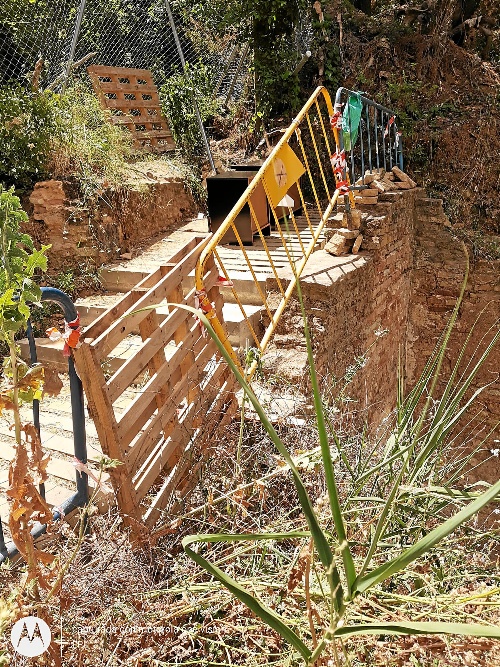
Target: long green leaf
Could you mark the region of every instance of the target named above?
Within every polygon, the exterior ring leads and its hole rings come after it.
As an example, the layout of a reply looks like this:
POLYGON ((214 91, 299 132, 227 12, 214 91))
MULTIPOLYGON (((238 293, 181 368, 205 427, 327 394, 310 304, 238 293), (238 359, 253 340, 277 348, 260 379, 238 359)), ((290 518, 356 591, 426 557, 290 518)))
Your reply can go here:
MULTIPOLYGON (((291 456, 271 423, 258 399, 230 356, 215 332, 206 316, 199 310, 184 304, 167 303, 166 306, 177 307, 188 311, 201 320, 223 357, 230 367, 235 377, 252 404, 268 434, 281 455, 291 470, 301 506, 303 510, 320 558, 325 567, 329 567, 333 560, 333 555, 325 535, 320 526, 300 474, 291 456)), ((134 312, 153 309, 158 306, 151 306, 134 312)))
POLYGON ((500 493, 500 479, 495 484, 445 522, 430 532, 424 537, 405 551, 401 555, 377 568, 361 578, 355 583, 354 590, 359 593, 364 592, 396 573, 402 570, 409 564, 428 552, 437 544, 475 514, 483 507, 496 498, 500 493))
MULTIPOLYGON (((304 303, 299 279, 296 277, 295 283, 302 314, 312 388, 313 392, 318 431, 324 466, 325 477, 329 496, 330 506, 343 560, 348 590, 347 597, 351 598, 352 587, 356 578, 356 572, 353 558, 349 546, 336 484, 335 475, 331 454, 322 400, 317 377, 312 346, 304 303)), ((343 593, 337 585, 338 596, 343 593)))
POLYGON ((277 632, 296 649, 308 663, 311 651, 300 638, 279 615, 245 589, 234 579, 194 551, 189 545, 198 542, 219 542, 272 539, 283 539, 287 537, 305 537, 311 534, 307 532, 296 532, 288 534, 248 535, 194 535, 186 537, 182 540, 183 547, 188 556, 220 582, 236 597, 257 615, 260 619, 277 632))
MULTIPOLYGON (((199 310, 184 304, 170 303, 166 305, 180 308, 191 312, 203 323, 222 356, 230 367, 235 377, 253 406, 273 443, 290 468, 301 506, 310 530, 317 552, 322 563, 329 573, 332 587, 336 594, 333 601, 337 612, 341 609, 343 602, 343 590, 333 554, 325 534, 321 528, 308 494, 299 472, 292 458, 267 416, 262 406, 249 385, 237 367, 212 327, 207 317, 199 310)), ((139 309, 135 312, 154 309, 155 306, 139 309)))
POLYGON ((415 635, 430 634, 434 635, 443 634, 448 634, 481 637, 488 637, 500 639, 500 627, 496 626, 489 626, 477 624, 434 622, 412 622, 402 621, 399 623, 382 623, 365 624, 354 626, 344 626, 335 630, 334 637, 346 637, 358 635, 415 635))

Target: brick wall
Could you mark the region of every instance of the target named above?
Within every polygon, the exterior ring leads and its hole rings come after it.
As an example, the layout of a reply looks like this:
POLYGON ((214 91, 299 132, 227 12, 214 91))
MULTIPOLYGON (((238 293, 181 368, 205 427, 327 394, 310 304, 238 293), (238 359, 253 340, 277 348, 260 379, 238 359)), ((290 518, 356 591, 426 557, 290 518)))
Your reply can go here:
MULTIPOLYGON (((366 361, 346 391, 355 401, 348 404, 349 412, 376 429, 393 410, 396 400, 398 365, 400 357, 405 367, 405 379, 408 388, 415 382, 446 323, 459 295, 466 264, 463 246, 451 236, 441 200, 428 199, 421 188, 380 195, 378 204, 363 207, 362 231, 364 239, 361 254, 334 257, 322 250, 314 254, 301 281, 312 332, 318 369, 327 388, 366 352, 366 361)), ((444 367, 449 370, 470 328, 483 308, 490 304, 473 338, 477 342, 500 315, 500 262, 476 262, 471 264, 470 281, 444 367)), ((306 378, 306 368, 302 325, 297 302, 292 302, 280 324, 275 345, 268 355, 271 371, 306 378), (284 342, 290 349, 282 350, 284 342)), ((500 417, 500 385, 497 381, 482 394, 483 414, 491 427, 500 417)), ((480 376, 480 382, 492 382, 500 368, 500 344, 492 355, 480 376)), ((269 281, 268 288, 273 289, 273 281, 269 281)))
POLYGON ((153 182, 148 180, 120 189, 109 189, 102 192, 98 198, 86 204, 74 196, 73 187, 69 183, 53 180, 37 183, 29 199, 30 220, 26 229, 38 243, 52 244, 48 254, 50 271, 56 271, 62 268, 74 268, 80 261, 87 265, 98 266, 124 253, 129 253, 161 232, 174 229, 185 221, 186 217, 194 215, 196 207, 192 196, 181 177, 169 177, 153 182))

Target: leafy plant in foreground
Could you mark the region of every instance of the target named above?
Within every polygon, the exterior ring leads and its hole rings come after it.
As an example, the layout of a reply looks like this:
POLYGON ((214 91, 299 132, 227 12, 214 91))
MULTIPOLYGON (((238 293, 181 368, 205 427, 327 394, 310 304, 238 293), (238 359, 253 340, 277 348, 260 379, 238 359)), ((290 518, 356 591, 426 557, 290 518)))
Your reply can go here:
POLYGON ((308 529, 282 533, 244 534, 201 534, 184 537, 183 546, 188 555, 246 605, 262 620, 291 644, 307 665, 319 664, 330 646, 337 661, 336 642, 352 635, 385 635, 456 634, 500 638, 500 627, 465 623, 408 621, 388 622, 374 618, 366 622, 353 622, 351 613, 365 596, 408 570, 416 560, 431 554, 433 549, 500 494, 500 480, 481 493, 470 493, 454 487, 462 463, 444 486, 434 486, 429 461, 439 462, 443 448, 455 428, 482 390, 471 391, 472 384, 489 353, 500 337, 500 331, 496 332, 478 360, 460 371, 465 352, 464 346, 440 397, 435 398, 446 349, 467 282, 466 275, 461 294, 446 330, 413 389, 405 397, 401 382, 399 387, 395 429, 388 438, 382 456, 376 461, 368 459, 354 477, 353 483, 359 492, 371 485, 382 489, 385 495, 374 493, 361 501, 372 501, 379 509, 362 546, 364 557, 360 561, 348 534, 348 514, 353 509, 341 504, 334 466, 334 451, 340 444, 334 432, 329 434, 316 375, 306 316, 298 279, 296 285, 303 314, 319 440, 327 488, 332 529, 323 528, 295 463, 247 382, 225 351, 207 319, 196 311, 252 404, 269 436, 290 469, 308 529), (227 543, 289 540, 309 537, 322 567, 323 590, 330 612, 322 627, 316 631, 316 623, 310 618, 312 647, 295 631, 294 625, 273 610, 242 585, 204 557, 193 545, 199 543, 227 543), (394 520, 400 511, 412 507, 412 493, 430 496, 449 512, 438 513, 434 527, 416 534, 411 547, 387 550, 387 543, 394 534, 394 520), (451 501, 461 506, 460 510, 450 516, 451 501))

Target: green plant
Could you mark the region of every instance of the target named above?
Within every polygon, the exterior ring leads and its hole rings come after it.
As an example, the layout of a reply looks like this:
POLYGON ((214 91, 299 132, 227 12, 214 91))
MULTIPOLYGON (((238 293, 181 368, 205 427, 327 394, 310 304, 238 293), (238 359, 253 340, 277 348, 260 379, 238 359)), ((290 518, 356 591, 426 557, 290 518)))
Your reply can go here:
MULTIPOLYGON (((188 555, 290 644, 307 665, 322 664, 327 651, 332 653, 336 665, 341 664, 338 652, 344 639, 358 635, 459 634, 500 638, 500 627, 441 621, 417 621, 401 618, 396 622, 371 617, 363 604, 371 596, 377 597, 389 591, 397 577, 409 577, 416 561, 433 558, 434 548, 450 536, 500 493, 500 480, 481 493, 461 489, 457 482, 470 457, 465 455, 452 470, 441 465, 445 457, 444 446, 453 436, 454 430, 483 389, 472 390, 473 381, 492 348, 500 337, 500 330, 495 332, 485 350, 462 370, 466 346, 462 350, 440 397, 436 393, 447 346, 467 282, 466 275, 460 296, 448 326, 414 388, 406 396, 400 380, 394 426, 377 461, 369 454, 363 457, 356 471, 342 455, 337 463, 336 451, 342 451, 335 431, 329 433, 317 380, 308 327, 298 279, 296 285, 303 315, 319 440, 327 489, 328 520, 321 522, 298 468, 250 387, 225 350, 205 317, 201 318, 259 417, 272 442, 290 469, 308 529, 287 532, 236 534, 199 534, 184 538, 183 545, 188 555), (297 621, 287 620, 240 583, 206 558, 193 544, 202 544, 300 540, 310 540, 310 555, 306 557, 305 609, 312 647, 296 632, 297 621), (335 466, 342 462, 352 480, 354 493, 341 502, 335 466), (315 597, 324 601, 324 614, 319 620, 317 608, 311 607, 311 576, 316 578, 315 597), (369 530, 358 530, 356 545, 349 534, 362 515, 369 518, 369 530), (442 468, 449 470, 445 485, 436 485, 436 472, 442 468), (411 531, 403 529, 409 522, 411 531)), ((419 584, 410 598, 418 600, 419 584)), ((432 599, 430 610, 436 610, 432 599)))
POLYGON ((194 105, 194 100, 196 100, 202 121, 205 122, 217 112, 218 104, 213 97, 213 85, 208 68, 201 62, 193 64, 186 64, 184 71, 178 71, 169 77, 161 87, 159 92, 163 110, 169 121, 177 146, 191 158, 205 153, 194 105))
POLYGON ((0 181, 18 188, 30 188, 35 181, 44 179, 49 173, 48 161, 53 139, 59 133, 58 114, 59 97, 55 93, 48 92, 39 94, 17 85, 0 86, 0 143, 2 147, 0 158, 0 181))
POLYGON ((47 171, 55 178, 73 177, 84 199, 88 199, 100 194, 102 188, 114 183, 119 183, 123 173, 124 164, 131 154, 132 146, 132 138, 129 132, 109 122, 109 114, 101 109, 97 96, 82 83, 75 83, 58 99, 57 129, 47 156, 47 171))
POLYGON ((103 182, 119 182, 124 162, 131 154, 131 135, 110 123, 106 113, 102 110, 95 94, 82 84, 75 84, 61 95, 48 91, 39 92, 29 90, 18 85, 0 86, 0 141, 2 145, 2 154, 0 158, 0 181, 21 188, 31 188, 35 182, 47 177, 74 179, 84 199, 94 196, 102 188, 103 182))
POLYGON ((20 410, 22 403, 29 403, 41 397, 44 378, 43 368, 39 364, 30 367, 19 358, 15 338, 17 332, 26 327, 30 312, 30 304, 40 302, 41 291, 34 279, 36 271, 46 271, 47 261, 45 251, 51 246, 44 246, 39 250, 35 250, 31 238, 20 231, 20 223, 27 220, 27 215, 21 208, 19 200, 14 194, 14 189, 6 190, 0 184, 0 254, 2 258, 2 268, 0 272, 0 341, 8 346, 8 354, 3 361, 3 376, 0 382, 0 415, 5 409, 13 412, 14 433, 17 447, 15 460, 11 465, 8 494, 13 500, 10 518, 11 533, 19 551, 25 555, 28 565, 28 580, 38 581, 38 568, 33 541, 30 533, 32 520, 51 517, 50 510, 34 486, 32 476, 28 469, 31 463, 42 484, 45 480, 47 459, 43 455, 36 429, 30 424, 22 424, 20 410))

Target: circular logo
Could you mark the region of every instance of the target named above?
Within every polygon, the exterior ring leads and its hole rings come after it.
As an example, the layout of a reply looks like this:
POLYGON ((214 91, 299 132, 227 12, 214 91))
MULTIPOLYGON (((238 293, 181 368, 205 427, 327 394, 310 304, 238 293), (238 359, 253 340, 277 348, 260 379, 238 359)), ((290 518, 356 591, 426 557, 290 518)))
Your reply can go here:
POLYGON ((286 167, 283 161, 279 158, 275 158, 273 166, 274 170, 275 178, 277 183, 280 188, 285 186, 287 182, 287 177, 288 179, 286 167))
POLYGON ((28 616, 17 621, 12 628, 10 638, 15 651, 19 654, 26 657, 35 657, 40 655, 48 649, 51 641, 51 630, 45 621, 39 618, 32 616, 28 616))

